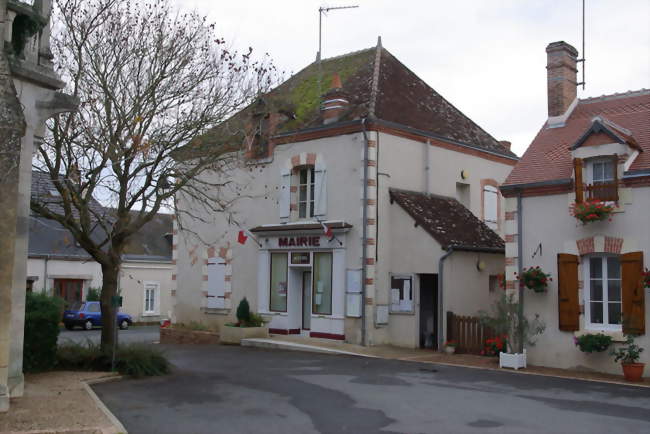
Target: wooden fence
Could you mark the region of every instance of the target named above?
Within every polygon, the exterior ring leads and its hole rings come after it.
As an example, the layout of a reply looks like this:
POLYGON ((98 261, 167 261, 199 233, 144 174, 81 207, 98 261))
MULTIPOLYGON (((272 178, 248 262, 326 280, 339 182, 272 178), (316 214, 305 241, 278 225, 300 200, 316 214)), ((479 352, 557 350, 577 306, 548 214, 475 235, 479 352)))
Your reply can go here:
POLYGON ((458 345, 456 349, 456 353, 480 354, 485 347, 485 341, 496 336, 492 329, 481 324, 479 318, 468 316, 462 316, 456 315, 452 312, 447 312, 447 340, 451 340, 456 341, 458 345))

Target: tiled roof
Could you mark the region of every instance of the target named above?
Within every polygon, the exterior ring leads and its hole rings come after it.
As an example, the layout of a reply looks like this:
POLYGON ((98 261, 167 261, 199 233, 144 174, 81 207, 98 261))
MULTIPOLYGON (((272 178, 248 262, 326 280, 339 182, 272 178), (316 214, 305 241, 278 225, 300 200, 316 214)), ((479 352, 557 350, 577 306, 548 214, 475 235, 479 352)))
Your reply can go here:
POLYGON ((395 189, 390 189, 390 199, 399 205, 428 233, 445 249, 452 247, 459 249, 473 250, 504 251, 505 247, 503 239, 480 220, 470 211, 454 198, 418 192, 395 189))
MULTIPOLYGON (((37 216, 30 216, 28 254, 32 256, 49 255, 70 258, 90 258, 85 250, 77 246, 74 238, 70 232, 56 221, 50 220, 37 216)), ((125 249, 124 259, 129 260, 156 261, 167 261, 172 259, 172 247, 167 235, 172 233, 172 215, 159 213, 136 233, 132 235, 125 249)), ((46 172, 32 171, 32 197, 47 204, 48 208, 57 213, 62 213, 61 198, 51 194, 55 188, 46 172)), ((90 205, 97 215, 108 216, 112 209, 103 207, 100 203, 93 199, 90 205)), ((98 225, 91 235, 94 240, 99 241, 105 239, 105 232, 98 225)), ((76 218, 78 213, 74 212, 76 218)))
POLYGON ((599 116, 620 132, 620 128, 626 129, 642 151, 628 170, 632 171, 650 169, 650 90, 644 90, 580 100, 563 126, 552 128, 544 125, 506 180, 504 185, 512 185, 569 179, 572 175, 572 165, 571 148, 591 126, 594 118, 599 116))
MULTIPOLYGON (((326 92, 335 73, 340 75, 343 90, 349 97, 349 107, 339 118, 339 122, 357 120, 366 117, 417 130, 432 136, 457 142, 514 159, 517 157, 428 85, 379 44, 375 47, 323 60, 320 65, 314 62, 292 76, 262 98, 269 110, 284 113, 288 117, 277 126, 276 134, 291 133, 324 125, 320 110, 322 94, 326 92), (322 70, 321 81, 318 72, 322 70)), ((199 143, 203 144, 219 142, 224 136, 224 132, 218 128, 200 138, 199 143)), ((251 116, 252 105, 227 121, 233 124, 251 116)))

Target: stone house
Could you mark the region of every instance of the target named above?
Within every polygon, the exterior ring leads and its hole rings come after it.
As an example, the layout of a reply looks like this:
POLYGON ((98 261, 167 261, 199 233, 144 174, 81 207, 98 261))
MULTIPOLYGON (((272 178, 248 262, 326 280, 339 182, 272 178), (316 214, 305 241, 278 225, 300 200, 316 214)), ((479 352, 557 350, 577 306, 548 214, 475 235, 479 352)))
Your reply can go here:
MULTIPOLYGON (((412 72, 378 42, 377 46, 310 64, 235 117, 245 125, 241 163, 227 172, 232 188, 221 193, 223 202, 236 199, 227 213, 209 213, 179 195, 177 212, 199 216, 184 222, 185 231, 175 226, 174 257, 176 268, 175 314, 178 321, 207 321, 220 327, 234 320, 237 304, 246 296, 253 310, 270 319, 270 332, 340 340, 368 345, 391 344, 407 347, 437 347, 445 337, 444 312, 470 315, 487 306, 496 295, 496 276, 504 269, 504 242, 500 236, 504 223, 504 205, 497 189, 517 161, 507 142, 498 142, 412 72)), ((221 146, 219 129, 201 138, 202 146, 221 146)))
POLYGON ((51 0, 0 0, 0 204, 0 230, 3 236, 0 242, 0 411, 6 411, 9 406, 9 397, 22 396, 24 383, 22 370, 28 227, 32 155, 35 143, 43 137, 47 119, 58 113, 74 110, 77 102, 69 96, 57 91, 65 87, 53 71, 50 47, 50 26, 51 0))
MULTIPOLYGON (((548 326, 535 345, 527 350, 530 363, 554 367, 584 369, 620 373, 620 368, 607 353, 583 354, 574 344, 574 337, 589 333, 604 333, 620 343, 624 334, 638 334, 638 344, 649 349, 650 339, 645 332, 645 324, 650 318, 644 299, 648 291, 641 283, 641 271, 649 265, 650 244, 650 90, 631 91, 578 100, 576 91, 577 50, 566 42, 554 42, 546 48, 548 59, 548 118, 523 156, 500 189, 506 199, 506 268, 507 288, 516 290, 515 272, 537 265, 554 278, 545 294, 524 290, 525 313, 530 317, 538 313, 548 326), (572 206, 595 200, 611 205, 615 208, 609 219, 583 224, 572 215, 572 206)), ((641 361, 650 362, 650 352, 645 351, 641 361)))

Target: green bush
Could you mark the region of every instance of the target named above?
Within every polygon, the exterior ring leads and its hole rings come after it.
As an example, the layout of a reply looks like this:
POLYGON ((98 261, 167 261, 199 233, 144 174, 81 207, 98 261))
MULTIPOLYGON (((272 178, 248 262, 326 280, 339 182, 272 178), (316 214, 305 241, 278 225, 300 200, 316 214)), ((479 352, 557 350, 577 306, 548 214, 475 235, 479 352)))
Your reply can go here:
POLYGON ((57 343, 59 332, 59 323, 62 318, 63 304, 61 299, 48 296, 42 293, 26 293, 24 340, 24 357, 23 368, 25 372, 36 372, 48 370, 54 368, 56 361, 57 343))
POLYGON ((87 293, 86 300, 87 301, 100 301, 101 292, 101 288, 89 288, 87 293))
POLYGON ((584 352, 590 353, 595 352, 602 352, 608 349, 612 342, 612 338, 601 333, 596 334, 585 334, 575 338, 575 343, 583 353, 584 352))
POLYGON ((236 314, 239 323, 243 325, 247 324, 250 320, 250 306, 245 296, 240 302, 237 309, 236 314))
MULTIPOLYGON (((117 350, 115 360, 115 368, 120 374, 136 377, 166 375, 170 370, 170 364, 161 350, 149 344, 137 343, 120 345, 117 350)), ((85 344, 70 342, 60 345, 57 354, 57 368, 63 370, 102 371, 110 371, 112 359, 111 353, 103 353, 99 345, 87 340, 85 344)))
POLYGON ((249 319, 245 324, 246 327, 262 327, 265 323, 266 322, 262 316, 260 314, 256 313, 252 313, 249 315, 249 319))

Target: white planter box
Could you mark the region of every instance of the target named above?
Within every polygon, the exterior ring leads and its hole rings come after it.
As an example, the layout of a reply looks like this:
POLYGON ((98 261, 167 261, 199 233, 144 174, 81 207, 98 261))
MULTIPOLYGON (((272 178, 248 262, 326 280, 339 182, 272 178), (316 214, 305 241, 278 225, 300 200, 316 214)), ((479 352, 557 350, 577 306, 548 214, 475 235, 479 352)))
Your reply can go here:
POLYGON ((500 368, 512 368, 516 370, 520 368, 526 368, 526 349, 524 349, 522 354, 518 353, 512 354, 500 352, 499 355, 499 364, 500 368))

